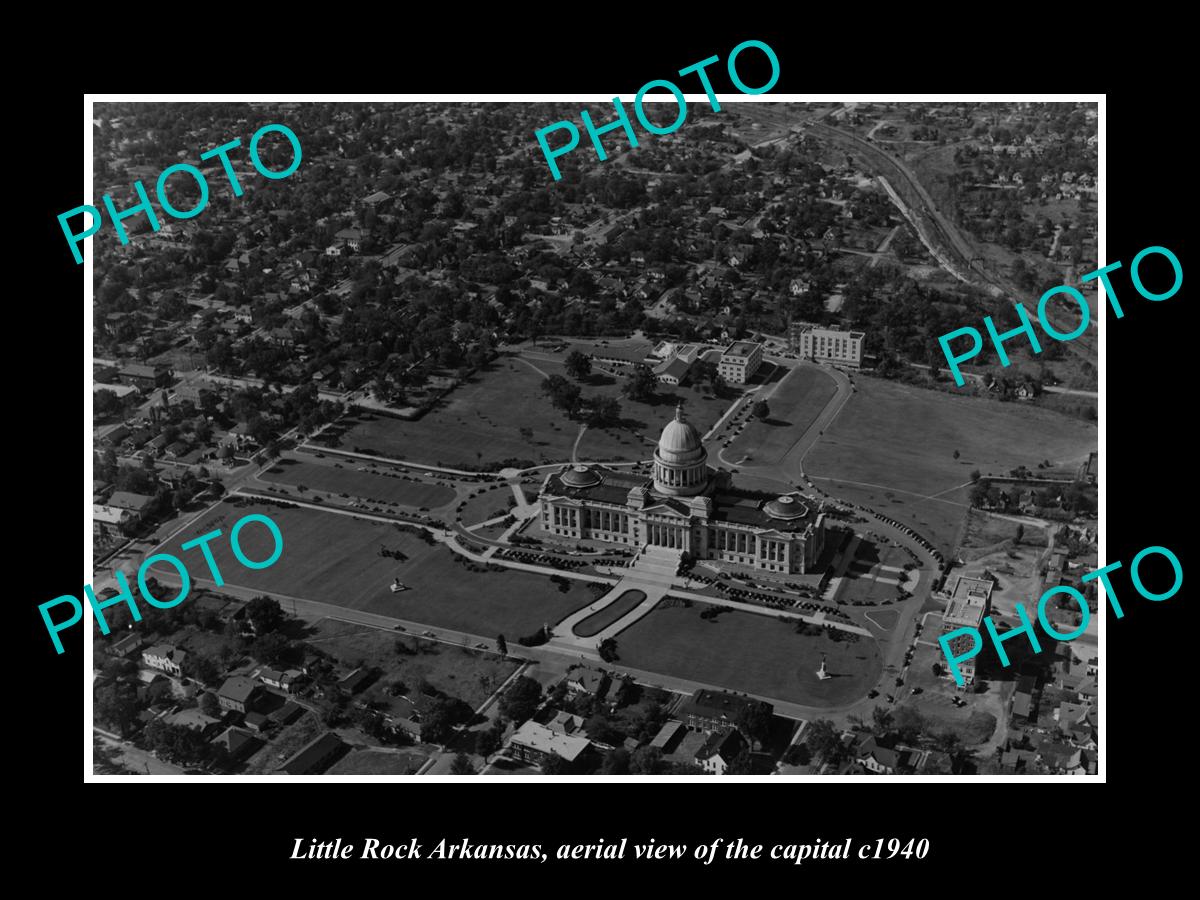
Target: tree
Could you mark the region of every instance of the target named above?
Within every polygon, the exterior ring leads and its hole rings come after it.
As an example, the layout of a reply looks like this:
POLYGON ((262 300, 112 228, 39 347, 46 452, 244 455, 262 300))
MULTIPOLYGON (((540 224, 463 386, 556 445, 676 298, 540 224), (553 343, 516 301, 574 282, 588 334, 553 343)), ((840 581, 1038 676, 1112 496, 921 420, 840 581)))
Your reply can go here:
POLYGON ((648 366, 638 364, 627 378, 621 389, 623 394, 632 401, 648 401, 655 394, 658 382, 653 372, 648 366))
POLYGON ((976 483, 980 480, 981 476, 981 472, 977 469, 971 471, 970 476, 970 480, 972 483, 976 483))
POLYGON ((1014 545, 1020 544, 1024 534, 1024 525, 1018 522, 1013 541, 1014 545))
POLYGON ((567 760, 555 753, 550 753, 546 759, 542 762, 541 767, 542 773, 546 775, 560 775, 571 774, 571 765, 567 760))
POLYGON ((588 355, 576 350, 567 355, 565 362, 565 369, 568 375, 577 380, 581 380, 586 377, 591 373, 592 365, 591 359, 588 355))
POLYGON ((283 623, 285 619, 283 611, 277 600, 261 595, 252 599, 246 607, 245 616, 255 633, 260 635, 277 630, 283 623))
POLYGON ((557 408, 565 410, 570 415, 574 413, 580 403, 581 390, 579 386, 560 375, 554 374, 543 380, 541 387, 542 392, 549 396, 553 405, 557 408))
POLYGON ((760 420, 764 420, 768 418, 770 414, 770 409, 766 400, 758 400, 752 405, 751 414, 756 418, 760 420))
POLYGON ((93 398, 94 415, 105 417, 119 413, 123 409, 123 404, 115 392, 107 389, 100 389, 94 393, 93 398))
POLYGON ((499 749, 502 743, 504 728, 503 722, 499 718, 493 722, 492 727, 477 733, 475 749, 476 753, 485 758, 499 749))
POLYGON ((526 676, 519 676, 501 698, 498 707, 500 715, 518 725, 531 718, 536 710, 541 698, 541 686, 537 681, 526 676))
POLYGON ((752 703, 744 706, 740 711, 737 717, 736 724, 743 734, 752 741, 754 746, 760 746, 769 739, 772 716, 763 703, 752 703))
POLYGON ((630 773, 630 753, 622 748, 618 748, 607 755, 601 768, 601 774, 606 775, 618 775, 630 773))
POLYGON ((872 732, 878 737, 882 737, 888 734, 892 730, 893 724, 893 720, 892 713, 884 707, 875 706, 872 711, 872 732))
POLYGON ((726 775, 746 775, 753 774, 753 758, 748 747, 744 747, 728 765, 725 771, 726 775))
POLYGON ((210 692, 206 692, 200 697, 199 708, 203 713, 214 718, 220 718, 222 713, 220 705, 216 695, 210 692))
POLYGON ((813 722, 808 727, 805 742, 810 749, 814 757, 824 763, 835 765, 839 762, 845 752, 840 733, 830 720, 821 719, 813 722))
POLYGON ((955 460, 956 458, 956 460, 960 458, 960 451, 956 449, 957 450, 954 450, 952 455, 955 460))
POLYGON ((619 658, 617 652, 617 642, 615 638, 609 637, 600 642, 597 649, 602 660, 606 662, 611 662, 615 661, 619 658))
POLYGON ((498 634, 496 642, 498 653, 502 656, 507 656, 507 645, 506 640, 503 634, 498 634))
POLYGON ((662 755, 658 747, 644 746, 635 750, 631 755, 629 767, 632 774, 642 774, 647 775, 659 773, 663 769, 662 755))
POLYGON ((476 771, 470 757, 464 753, 460 753, 455 756, 450 769, 450 774, 455 775, 475 775, 476 771))
POLYGON ((251 651, 255 658, 264 663, 271 665, 275 665, 285 660, 291 652, 291 643, 284 634, 276 632, 270 632, 256 637, 251 646, 251 651))

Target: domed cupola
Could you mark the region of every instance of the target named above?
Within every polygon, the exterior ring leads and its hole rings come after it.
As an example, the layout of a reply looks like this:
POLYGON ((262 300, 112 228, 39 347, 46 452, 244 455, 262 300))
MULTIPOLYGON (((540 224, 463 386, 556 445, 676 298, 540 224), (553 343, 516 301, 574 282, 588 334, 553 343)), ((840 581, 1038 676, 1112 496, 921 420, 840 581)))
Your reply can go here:
POLYGON ((673 420, 667 423, 662 432, 654 456, 654 489, 661 493, 676 496, 687 496, 702 493, 708 485, 707 454, 698 431, 683 418, 682 406, 678 406, 673 420))

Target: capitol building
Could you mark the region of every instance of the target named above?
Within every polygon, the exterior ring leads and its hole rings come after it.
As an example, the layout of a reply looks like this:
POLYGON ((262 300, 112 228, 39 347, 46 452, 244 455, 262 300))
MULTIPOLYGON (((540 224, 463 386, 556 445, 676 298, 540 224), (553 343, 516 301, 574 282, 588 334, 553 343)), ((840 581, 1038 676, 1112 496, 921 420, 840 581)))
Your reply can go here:
POLYGON ((572 465, 547 475, 540 492, 541 526, 546 534, 637 546, 649 545, 686 551, 695 558, 733 563, 773 572, 803 574, 814 570, 823 548, 826 519, 819 502, 795 493, 777 496, 734 490, 729 473, 709 469, 707 452, 696 429, 684 419, 681 408, 664 428, 654 454, 652 478, 599 466, 572 465))

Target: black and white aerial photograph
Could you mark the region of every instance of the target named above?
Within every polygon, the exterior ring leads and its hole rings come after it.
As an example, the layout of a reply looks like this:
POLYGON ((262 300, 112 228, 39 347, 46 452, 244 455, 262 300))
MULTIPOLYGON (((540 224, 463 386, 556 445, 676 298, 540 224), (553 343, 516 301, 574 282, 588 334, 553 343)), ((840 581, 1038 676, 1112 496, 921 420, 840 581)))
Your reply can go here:
MULTIPOLYGON (((624 96, 637 147, 623 128, 588 134, 617 116, 612 102, 97 100, 91 105, 92 220, 63 220, 62 256, 91 277, 92 609, 73 627, 91 641, 90 736, 94 775, 153 778, 424 777, 799 777, 824 780, 1098 775, 1100 617, 1108 601, 1091 573, 1099 567, 1098 321, 1106 315, 1098 245, 1098 103, 1089 101, 860 100, 855 102, 688 102, 684 125, 665 135, 645 128, 624 96)), ((644 107, 661 132, 677 109, 665 92, 644 107)))

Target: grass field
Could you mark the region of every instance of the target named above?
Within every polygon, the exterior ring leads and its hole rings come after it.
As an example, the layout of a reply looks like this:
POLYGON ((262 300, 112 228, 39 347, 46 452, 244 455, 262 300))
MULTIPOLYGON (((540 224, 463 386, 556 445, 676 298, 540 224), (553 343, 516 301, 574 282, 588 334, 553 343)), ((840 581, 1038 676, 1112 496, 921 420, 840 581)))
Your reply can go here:
POLYGON ((487 652, 450 645, 349 623, 326 619, 317 624, 315 634, 305 640, 351 666, 360 662, 381 669, 385 674, 372 688, 372 692, 382 692, 385 683, 399 678, 411 688, 424 681, 447 694, 463 700, 475 710, 518 668, 518 663, 487 652), (397 640, 413 653, 396 653, 397 640))
POLYGON ((832 707, 848 704, 863 696, 877 682, 883 668, 876 641, 863 637, 853 642, 835 642, 824 636, 803 636, 795 633, 794 623, 755 614, 735 611, 723 613, 713 620, 700 619, 700 607, 658 607, 618 636, 619 664, 806 705, 832 707), (821 682, 816 676, 823 652, 827 657, 827 670, 835 677, 821 682))
POLYGON ((262 481, 295 486, 303 485, 310 489, 332 492, 336 494, 346 493, 359 498, 395 503, 411 507, 433 509, 451 502, 455 497, 454 491, 446 486, 423 481, 417 476, 415 480, 378 473, 389 469, 383 466, 375 467, 376 471, 364 471, 364 464, 356 461, 307 460, 302 457, 287 455, 259 476, 262 481), (340 462, 341 468, 335 466, 334 462, 340 462))
POLYGON ((639 590, 627 590, 607 606, 582 621, 572 629, 577 636, 584 637, 589 637, 597 634, 631 611, 645 599, 647 595, 639 590))
POLYGON ((703 432, 717 420, 731 401, 694 388, 662 386, 652 402, 632 402, 620 396, 621 379, 597 371, 581 383, 582 396, 616 396, 621 402, 622 427, 587 428, 580 439, 581 424, 553 407, 539 387, 547 375, 566 375, 560 355, 542 352, 531 352, 529 358, 505 357, 454 390, 435 408, 415 422, 365 413, 343 419, 344 432, 334 447, 428 464, 453 467, 494 468, 505 459, 527 459, 539 464, 572 460, 578 438, 578 458, 599 461, 630 461, 648 458, 662 428, 672 417, 676 402, 684 402, 689 420, 703 432), (530 440, 520 433, 523 428, 533 432, 530 440))
POLYGON ((425 754, 406 751, 395 752, 386 750, 368 750, 356 750, 345 756, 324 774, 337 775, 364 774, 369 775, 399 775, 414 774, 428 758, 425 754))
POLYGON ((878 545, 864 541, 858 544, 855 560, 847 570, 839 586, 836 599, 841 602, 859 604, 869 604, 892 603, 898 601, 898 588, 906 582, 907 574, 903 570, 904 566, 912 562, 911 558, 898 548, 878 545))
MULTIPOLYGON (((180 552, 179 544, 219 527, 223 536, 210 544, 219 568, 228 583, 269 594, 273 592, 491 637, 502 632, 511 640, 561 618, 595 599, 583 583, 572 580, 570 590, 564 594, 544 576, 517 571, 469 572, 444 545, 428 545, 414 535, 391 526, 325 511, 251 503, 235 507, 225 502, 169 542, 164 551, 186 560, 194 576, 206 571, 198 550, 180 552), (249 570, 236 561, 224 535, 242 515, 258 512, 270 516, 285 538, 281 556, 269 569, 249 570), (404 561, 379 555, 380 545, 405 554, 404 561), (397 576, 411 589, 392 594, 388 587, 397 576)), ((249 559, 266 560, 272 548, 270 533, 261 525, 250 525, 241 532, 238 542, 249 559)), ((175 570, 168 565, 159 569, 169 575, 175 570)))
POLYGON ((766 465, 779 463, 797 440, 801 437, 835 393, 836 385, 832 378, 815 366, 806 365, 793 368, 768 400, 769 414, 766 420, 751 419, 741 434, 731 443, 724 456, 731 460, 739 460, 739 464, 766 465))
POLYGON ((1098 445, 1096 425, 1025 405, 962 397, 861 376, 856 379, 857 391, 804 462, 806 471, 825 490, 879 510, 915 528, 929 538, 948 556, 953 550, 966 511, 971 471, 1005 473, 1022 464, 1034 470, 1040 461, 1080 462, 1098 445))

